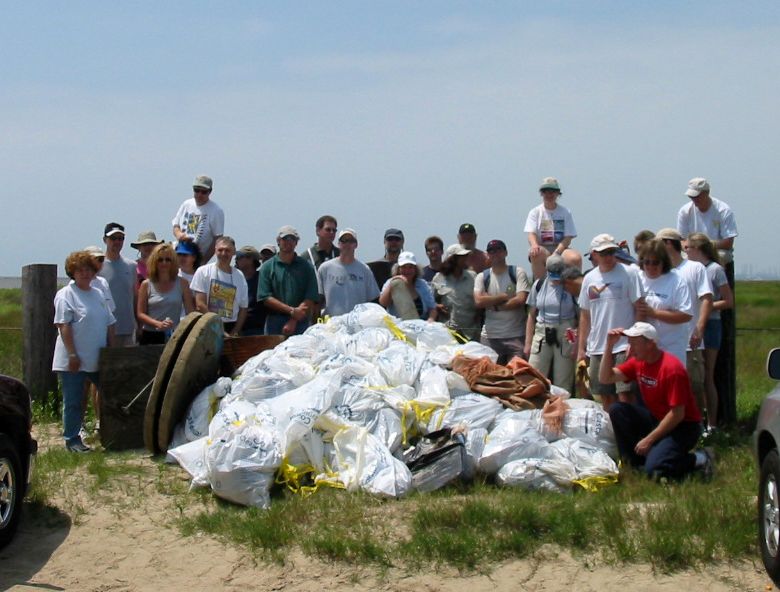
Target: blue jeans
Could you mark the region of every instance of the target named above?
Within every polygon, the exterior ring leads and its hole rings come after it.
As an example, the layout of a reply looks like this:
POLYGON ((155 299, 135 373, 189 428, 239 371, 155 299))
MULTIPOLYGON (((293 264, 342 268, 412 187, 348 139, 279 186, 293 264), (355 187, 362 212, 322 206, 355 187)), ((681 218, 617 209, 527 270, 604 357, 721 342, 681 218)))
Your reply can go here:
MULTIPOLYGON (((282 330, 283 326, 289 321, 290 317, 286 315, 278 314, 270 314, 266 317, 265 332, 266 335, 283 335, 282 330)), ((308 328, 309 324, 308 318, 305 318, 297 322, 296 329, 293 335, 300 335, 308 328)))
POLYGON ((81 371, 75 372, 60 371, 59 375, 63 397, 63 434, 66 444, 71 444, 79 441, 79 432, 82 426, 83 416, 83 408, 82 403, 85 383, 88 379, 93 385, 98 386, 98 373, 81 371))
POLYGON ((701 432, 701 427, 698 422, 684 421, 680 423, 668 434, 653 445, 645 458, 633 451, 637 443, 651 432, 659 423, 645 406, 618 402, 612 405, 609 411, 620 455, 635 467, 642 467, 648 476, 666 477, 677 480, 681 479, 694 470, 695 456, 690 451, 696 444, 701 432))

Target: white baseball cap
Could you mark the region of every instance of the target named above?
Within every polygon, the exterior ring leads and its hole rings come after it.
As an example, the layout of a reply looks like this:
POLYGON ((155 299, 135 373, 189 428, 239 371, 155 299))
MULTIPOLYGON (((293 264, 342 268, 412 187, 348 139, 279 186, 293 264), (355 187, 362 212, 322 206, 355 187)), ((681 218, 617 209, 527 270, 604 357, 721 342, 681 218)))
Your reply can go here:
POLYGON ((637 322, 628 329, 623 330, 622 334, 629 337, 644 337, 657 343, 658 339, 657 329, 652 325, 646 322, 637 322))
POLYGON ((609 249, 619 249, 619 247, 616 243, 614 237, 608 234, 604 233, 605 234, 600 234, 593 238, 590 244, 590 250, 598 252, 609 249))
POLYGON ((464 248, 461 244, 456 243, 451 245, 446 249, 445 254, 445 258, 448 258, 452 256, 461 256, 470 254, 472 252, 468 249, 464 248))
POLYGON ((409 264, 418 265, 414 253, 407 251, 405 251, 400 253, 398 258, 397 263, 400 266, 398 267, 409 264))

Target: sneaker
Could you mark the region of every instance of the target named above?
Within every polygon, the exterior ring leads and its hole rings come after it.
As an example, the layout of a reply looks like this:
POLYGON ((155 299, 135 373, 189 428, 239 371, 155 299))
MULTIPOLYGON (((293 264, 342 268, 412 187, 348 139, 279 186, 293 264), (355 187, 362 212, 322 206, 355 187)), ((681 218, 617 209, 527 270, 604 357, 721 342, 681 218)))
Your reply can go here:
POLYGON ((714 476, 715 470, 715 455, 713 447, 704 447, 702 450, 706 458, 704 464, 700 469, 702 474, 702 477, 705 482, 710 482, 714 476))
POLYGON ((91 448, 83 443, 83 442, 80 438, 70 443, 66 443, 66 447, 70 452, 83 453, 91 452, 91 448))

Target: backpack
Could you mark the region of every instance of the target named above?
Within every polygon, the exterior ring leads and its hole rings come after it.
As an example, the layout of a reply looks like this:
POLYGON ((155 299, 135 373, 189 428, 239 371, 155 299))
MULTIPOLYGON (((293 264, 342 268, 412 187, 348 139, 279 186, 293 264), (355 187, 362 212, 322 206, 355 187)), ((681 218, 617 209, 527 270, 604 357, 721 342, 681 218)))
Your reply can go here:
MULTIPOLYGON (((486 294, 488 289, 491 275, 491 268, 488 268, 483 271, 483 280, 485 292, 486 294)), ((516 285, 517 284, 516 267, 508 264, 507 268, 511 282, 516 285)), ((537 290, 538 293, 538 287, 537 290)))

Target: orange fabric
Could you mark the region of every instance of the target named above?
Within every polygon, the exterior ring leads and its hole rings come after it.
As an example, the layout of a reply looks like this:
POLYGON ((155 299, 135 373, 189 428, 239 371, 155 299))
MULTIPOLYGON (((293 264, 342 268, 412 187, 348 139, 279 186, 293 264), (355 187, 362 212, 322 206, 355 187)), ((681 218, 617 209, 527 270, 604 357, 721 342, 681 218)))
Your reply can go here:
POLYGON ((541 408, 549 398, 549 381, 526 362, 520 358, 515 358, 506 366, 497 365, 486 356, 475 360, 458 355, 453 361, 452 368, 465 379, 472 391, 499 399, 505 406, 515 410, 541 408))

